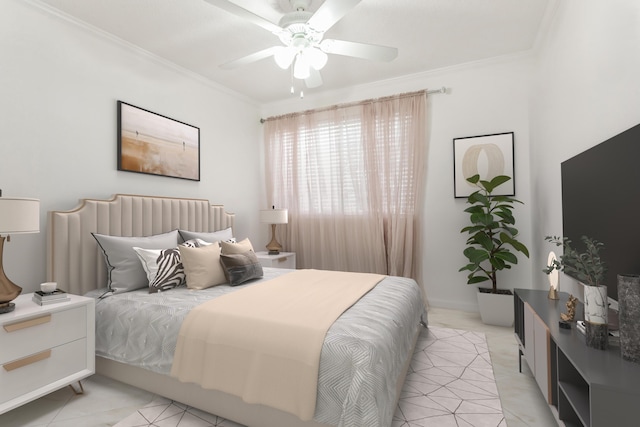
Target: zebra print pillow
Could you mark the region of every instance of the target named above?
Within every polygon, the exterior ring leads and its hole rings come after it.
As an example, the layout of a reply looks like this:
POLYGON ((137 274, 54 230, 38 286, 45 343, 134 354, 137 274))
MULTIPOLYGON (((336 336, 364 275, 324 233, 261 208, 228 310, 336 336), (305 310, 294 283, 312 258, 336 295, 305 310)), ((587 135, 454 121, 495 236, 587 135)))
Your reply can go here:
MULTIPOLYGON (((149 283, 149 293, 154 293, 171 289, 184 284, 185 278, 185 274, 183 265, 181 261, 180 251, 177 247, 166 249, 145 249, 137 247, 132 247, 138 256, 147 275, 149 283)), ((196 240, 189 240, 181 245, 192 247, 199 247, 200 243, 196 240)))

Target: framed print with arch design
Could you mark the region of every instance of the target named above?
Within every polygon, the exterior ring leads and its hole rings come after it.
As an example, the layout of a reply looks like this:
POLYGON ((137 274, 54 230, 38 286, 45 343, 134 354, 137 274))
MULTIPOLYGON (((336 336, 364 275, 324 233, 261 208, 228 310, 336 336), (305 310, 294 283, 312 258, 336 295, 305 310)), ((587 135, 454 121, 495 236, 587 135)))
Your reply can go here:
POLYGON ((492 195, 500 195, 515 196, 514 155, 514 132, 457 138, 453 138, 454 158, 454 192, 455 198, 466 198, 478 188, 468 183, 466 179, 478 173, 482 180, 489 180, 498 175, 506 175, 510 177, 509 181, 496 188, 492 195))

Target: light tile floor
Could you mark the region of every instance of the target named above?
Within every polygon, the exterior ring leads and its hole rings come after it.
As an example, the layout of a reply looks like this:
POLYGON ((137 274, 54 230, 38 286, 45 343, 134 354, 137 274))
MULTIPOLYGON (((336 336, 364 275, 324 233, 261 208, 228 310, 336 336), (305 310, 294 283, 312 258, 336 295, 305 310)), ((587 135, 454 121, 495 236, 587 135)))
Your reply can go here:
MULTIPOLYGON (((157 402, 162 400, 150 393, 123 384, 95 374, 83 382, 86 395, 75 397, 69 388, 65 388, 0 416, 0 427, 110 427, 129 416, 137 410, 152 402, 157 402)), ((525 363, 523 361, 523 373, 518 373, 518 351, 512 328, 507 328, 484 325, 479 318, 479 314, 439 308, 429 308, 429 325, 480 332, 486 335, 502 408, 509 427, 549 427, 557 425, 525 363)))

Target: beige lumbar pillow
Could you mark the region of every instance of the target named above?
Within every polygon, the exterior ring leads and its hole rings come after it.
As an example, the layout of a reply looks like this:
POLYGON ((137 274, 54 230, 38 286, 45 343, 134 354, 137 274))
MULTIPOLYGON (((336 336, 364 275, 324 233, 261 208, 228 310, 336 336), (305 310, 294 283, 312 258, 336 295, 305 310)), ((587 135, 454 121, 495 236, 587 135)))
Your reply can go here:
POLYGON ((187 287, 191 289, 203 289, 217 285, 227 283, 224 270, 220 262, 220 247, 215 244, 194 248, 179 245, 181 259, 186 277, 187 287))
POLYGON ((221 241, 220 243, 221 249, 221 253, 225 255, 238 254, 242 254, 248 251, 253 251, 252 245, 248 238, 236 243, 221 241))

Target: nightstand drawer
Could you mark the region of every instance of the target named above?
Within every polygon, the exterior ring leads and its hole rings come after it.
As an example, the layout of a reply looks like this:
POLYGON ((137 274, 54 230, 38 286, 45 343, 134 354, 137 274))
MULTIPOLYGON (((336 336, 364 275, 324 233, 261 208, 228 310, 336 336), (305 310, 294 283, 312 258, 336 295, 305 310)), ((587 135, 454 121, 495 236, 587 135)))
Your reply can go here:
POLYGON ((0 327, 0 364, 21 358, 25 354, 29 355, 67 343, 85 337, 87 333, 87 313, 86 306, 82 306, 59 311, 46 312, 13 322, 7 322, 0 327))
POLYGON ((266 252, 262 251, 263 252, 256 252, 257 257, 263 267, 277 268, 288 269, 296 269, 296 254, 292 252, 282 252, 278 254, 274 255, 270 255, 266 252))
POLYGON ((30 392, 37 393, 38 389, 49 385, 86 369, 87 361, 87 340, 83 338, 66 344, 41 351, 0 365, 0 402, 6 402, 30 392))

